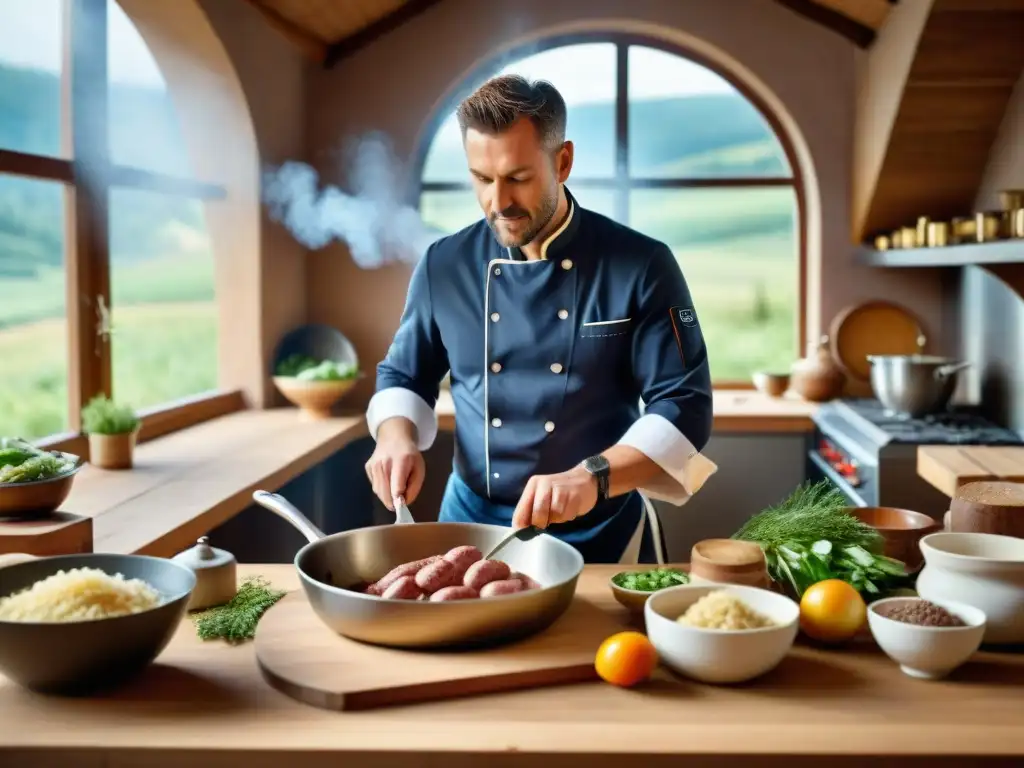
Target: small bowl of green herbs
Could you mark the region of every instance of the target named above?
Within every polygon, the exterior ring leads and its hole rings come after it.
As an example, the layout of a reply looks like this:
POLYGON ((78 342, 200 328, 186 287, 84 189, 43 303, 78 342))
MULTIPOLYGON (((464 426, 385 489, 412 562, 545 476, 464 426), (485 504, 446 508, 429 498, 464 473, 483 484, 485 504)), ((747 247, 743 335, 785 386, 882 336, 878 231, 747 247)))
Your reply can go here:
POLYGON ((16 438, 0 437, 0 519, 19 519, 43 516, 58 509, 70 492, 74 477, 84 464, 80 456, 58 451, 45 451, 26 441, 16 438))
POLYGON ((691 583, 687 572, 678 568, 666 567, 650 568, 618 572, 610 578, 609 584, 613 594, 618 602, 631 611, 641 613, 648 597, 655 592, 667 588, 691 583))

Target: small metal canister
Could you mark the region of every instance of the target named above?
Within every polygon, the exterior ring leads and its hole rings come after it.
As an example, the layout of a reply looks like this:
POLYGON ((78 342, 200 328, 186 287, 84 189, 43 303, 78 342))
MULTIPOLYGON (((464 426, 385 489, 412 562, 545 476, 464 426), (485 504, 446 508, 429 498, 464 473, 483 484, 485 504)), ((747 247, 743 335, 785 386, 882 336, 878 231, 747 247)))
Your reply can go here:
POLYGON ((196 576, 196 584, 186 610, 199 610, 224 604, 230 601, 237 593, 237 561, 231 553, 210 546, 208 537, 204 536, 199 538, 195 546, 174 556, 175 561, 193 570, 196 576))

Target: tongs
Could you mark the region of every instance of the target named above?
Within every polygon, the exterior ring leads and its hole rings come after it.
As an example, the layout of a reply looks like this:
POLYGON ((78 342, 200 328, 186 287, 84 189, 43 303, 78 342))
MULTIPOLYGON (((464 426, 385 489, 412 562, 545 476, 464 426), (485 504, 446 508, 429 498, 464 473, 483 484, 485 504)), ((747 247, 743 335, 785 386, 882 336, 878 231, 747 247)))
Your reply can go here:
MULTIPOLYGON (((528 526, 513 531, 503 539, 485 555, 483 559, 491 559, 514 539, 525 542, 534 538, 544 531, 536 526, 528 526)), ((409 524, 415 522, 403 496, 398 496, 392 498, 396 513, 396 524, 409 524)))
POLYGON ((505 537, 494 547, 489 552, 485 554, 483 559, 487 560, 492 559, 495 555, 512 541, 517 539, 524 542, 531 540, 544 531, 536 526, 528 526, 514 531, 505 537))

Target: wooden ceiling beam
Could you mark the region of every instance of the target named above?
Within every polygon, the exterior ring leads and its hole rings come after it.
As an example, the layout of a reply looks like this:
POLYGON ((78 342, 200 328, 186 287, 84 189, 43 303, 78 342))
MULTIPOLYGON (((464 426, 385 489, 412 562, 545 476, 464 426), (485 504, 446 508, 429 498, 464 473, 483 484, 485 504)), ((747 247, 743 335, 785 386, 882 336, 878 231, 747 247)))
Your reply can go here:
POLYGON ((837 11, 811 0, 776 0, 776 2, 797 14, 828 28, 862 48, 869 48, 875 40, 876 34, 875 30, 837 11))
MULTIPOLYGON (((902 13, 893 13, 868 57, 867 70, 876 77, 860 82, 859 93, 865 98, 858 106, 854 172, 854 237, 857 242, 914 222, 920 216, 942 219, 971 214, 991 152, 1015 86, 1024 71, 1024 0, 934 0, 915 25, 903 25, 902 13), (887 40, 906 26, 901 39, 887 40), (889 49, 895 56, 886 61, 880 57, 889 49)), ((917 4, 903 4, 898 8, 909 13, 917 4)))
POLYGON ((324 42, 284 17, 272 8, 257 0, 243 0, 258 11, 273 28, 295 45, 309 58, 317 64, 324 64, 328 54, 329 46, 324 42))
POLYGON ((393 31, 430 8, 438 4, 441 0, 409 0, 394 11, 362 29, 354 34, 337 41, 328 47, 324 63, 325 68, 331 68, 341 60, 368 46, 383 36, 393 31))

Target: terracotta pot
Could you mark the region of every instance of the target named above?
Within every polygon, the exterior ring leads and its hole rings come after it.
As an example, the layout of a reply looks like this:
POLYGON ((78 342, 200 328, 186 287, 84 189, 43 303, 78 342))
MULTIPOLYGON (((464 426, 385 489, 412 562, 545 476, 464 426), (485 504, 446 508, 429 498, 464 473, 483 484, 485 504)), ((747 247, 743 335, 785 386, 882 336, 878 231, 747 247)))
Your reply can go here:
POLYGON ((922 513, 904 509, 888 507, 854 507, 847 510, 863 522, 877 530, 883 537, 883 554, 905 563, 909 571, 917 570, 923 562, 919 544, 923 536, 942 530, 942 523, 922 513))
POLYGON ((823 402, 834 399, 842 393, 845 383, 845 376, 834 360, 829 349, 828 336, 822 336, 818 342, 810 344, 807 357, 793 363, 791 369, 790 388, 806 400, 814 402, 823 402))
POLYGON ((89 434, 89 462, 96 467, 106 469, 130 469, 133 465, 133 455, 139 430, 137 429, 129 433, 113 434, 89 434))

